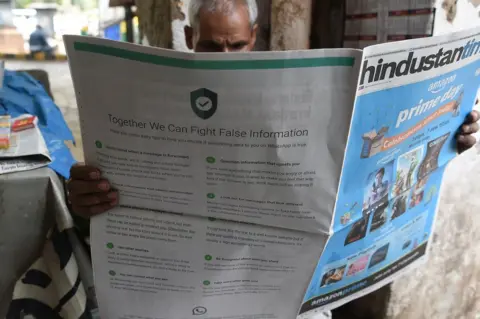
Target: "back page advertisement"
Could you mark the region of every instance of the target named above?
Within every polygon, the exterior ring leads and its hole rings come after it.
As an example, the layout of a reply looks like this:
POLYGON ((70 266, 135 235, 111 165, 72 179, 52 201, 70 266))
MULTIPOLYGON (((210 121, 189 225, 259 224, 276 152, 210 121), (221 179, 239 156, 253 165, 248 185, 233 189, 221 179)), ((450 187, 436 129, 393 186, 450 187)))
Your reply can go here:
POLYGON ((323 253, 307 293, 301 313, 314 309, 332 308, 382 286, 396 278, 406 270, 419 264, 425 259, 433 228, 440 192, 442 178, 447 164, 457 155, 456 133, 472 109, 479 87, 480 63, 478 56, 480 50, 478 29, 452 35, 365 48, 359 79, 358 89, 332 225, 331 235, 323 253))

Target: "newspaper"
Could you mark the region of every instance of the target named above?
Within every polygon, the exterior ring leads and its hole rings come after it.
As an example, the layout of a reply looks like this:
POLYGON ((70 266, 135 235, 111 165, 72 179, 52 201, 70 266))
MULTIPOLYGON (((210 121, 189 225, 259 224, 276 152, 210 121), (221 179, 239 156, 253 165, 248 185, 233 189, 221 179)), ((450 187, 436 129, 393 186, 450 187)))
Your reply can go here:
POLYGON ((120 194, 121 207, 92 219, 92 254, 99 307, 102 318, 200 318, 279 319, 310 318, 383 286, 424 261, 431 236, 444 168, 456 154, 454 135, 473 106, 479 83, 480 63, 478 59, 480 28, 446 36, 367 47, 364 51, 348 49, 230 54, 190 54, 70 35, 65 40, 79 107, 86 162, 100 168, 120 194))
POLYGON ((0 94, 1 92, 3 87, 4 71, 5 67, 4 69, 4 61, 1 61, 0 59, 0 94))
POLYGON ((0 137, 0 139, 7 140, 7 148, 0 148, 0 174, 3 174, 30 170, 46 166, 52 162, 50 155, 42 135, 37 125, 37 119, 28 114, 10 119, 10 124, 8 128, 2 128, 1 130, 8 130, 7 138, 0 137))
POLYGON ((450 35, 369 47, 364 50, 355 105, 331 230, 331 235, 323 252, 306 295, 302 312, 320 306, 333 307, 378 288, 424 260, 433 228, 443 174, 447 163, 457 155, 455 134, 473 107, 479 86, 480 64, 477 56, 480 50, 479 28, 450 35))

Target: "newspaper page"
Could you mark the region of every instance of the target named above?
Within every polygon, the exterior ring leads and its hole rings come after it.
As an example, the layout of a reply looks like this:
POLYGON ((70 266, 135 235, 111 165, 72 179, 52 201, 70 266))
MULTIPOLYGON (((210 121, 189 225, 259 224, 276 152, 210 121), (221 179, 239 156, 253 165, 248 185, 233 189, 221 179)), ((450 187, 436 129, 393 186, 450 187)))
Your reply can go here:
POLYGON ((78 103, 86 162, 100 168, 120 194, 120 208, 92 219, 91 240, 97 297, 102 318, 160 318, 291 319, 296 317, 305 291, 329 234, 353 105, 361 55, 359 50, 323 50, 234 54, 196 54, 170 51, 92 38, 68 36, 65 40, 78 103))
POLYGON ((2 127, 2 131, 7 131, 7 134, 4 134, 5 148, 0 148, 0 174, 10 173, 30 170, 46 166, 51 163, 50 155, 42 135, 37 125, 37 119, 33 116, 27 114, 8 120, 10 124, 2 127))
POLYGON ((4 69, 4 61, 1 61, 0 59, 0 93, 3 87, 4 71, 5 67, 4 69))
POLYGON ((331 231, 332 235, 329 239, 306 294, 301 313, 307 313, 315 308, 319 310, 333 308, 385 285, 425 259, 431 238, 440 192, 442 177, 446 166, 457 154, 455 135, 468 113, 472 110, 480 83, 480 28, 445 36, 373 46, 365 49, 360 74, 356 99, 331 231))

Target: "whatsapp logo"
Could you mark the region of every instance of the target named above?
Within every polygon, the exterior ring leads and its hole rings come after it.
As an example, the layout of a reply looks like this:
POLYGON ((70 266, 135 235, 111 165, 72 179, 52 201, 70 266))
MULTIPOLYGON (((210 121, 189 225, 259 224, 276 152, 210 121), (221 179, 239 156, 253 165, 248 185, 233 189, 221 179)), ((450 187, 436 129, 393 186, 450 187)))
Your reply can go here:
POLYGON ((192 310, 192 314, 197 316, 206 314, 207 313, 207 309, 204 307, 196 307, 192 310))
POLYGON ((214 115, 217 109, 218 98, 216 93, 212 91, 204 88, 190 92, 190 98, 191 106, 195 114, 199 117, 205 120, 208 119, 214 115))

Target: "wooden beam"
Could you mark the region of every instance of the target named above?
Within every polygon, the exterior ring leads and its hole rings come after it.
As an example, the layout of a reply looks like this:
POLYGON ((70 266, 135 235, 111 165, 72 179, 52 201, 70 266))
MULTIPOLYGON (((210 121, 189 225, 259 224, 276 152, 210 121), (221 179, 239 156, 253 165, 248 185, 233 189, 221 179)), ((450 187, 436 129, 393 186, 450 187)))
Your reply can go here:
POLYGON ((137 8, 136 13, 139 19, 140 32, 147 38, 149 45, 164 48, 172 48, 172 34, 171 1, 161 0, 136 0, 136 4, 137 8))
POLYGON ((312 0, 272 0, 271 17, 271 33, 270 48, 275 51, 290 50, 295 50, 310 49, 310 37, 312 6, 312 0))
POLYGON ((257 0, 258 10, 258 17, 257 22, 258 26, 257 35, 257 39, 255 47, 255 51, 268 51, 270 47, 271 22, 271 10, 272 0, 257 0))

